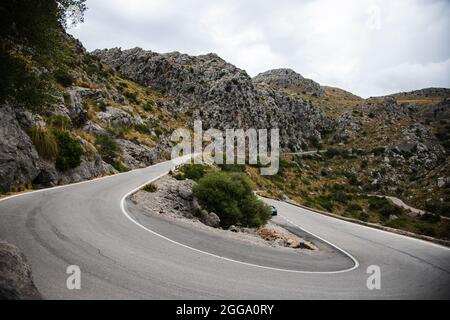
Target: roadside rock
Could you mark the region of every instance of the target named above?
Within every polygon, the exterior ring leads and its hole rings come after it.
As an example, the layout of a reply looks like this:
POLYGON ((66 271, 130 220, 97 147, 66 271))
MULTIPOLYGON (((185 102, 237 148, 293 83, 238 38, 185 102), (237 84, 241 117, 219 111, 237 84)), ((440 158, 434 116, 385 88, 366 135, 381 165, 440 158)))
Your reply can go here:
POLYGON ((0 300, 28 300, 43 299, 33 282, 31 268, 27 261, 26 257, 20 251, 17 247, 4 241, 0 241, 0 300))
POLYGON ((207 211, 202 211, 201 221, 206 225, 214 228, 218 228, 220 225, 220 218, 213 212, 208 213, 207 211))

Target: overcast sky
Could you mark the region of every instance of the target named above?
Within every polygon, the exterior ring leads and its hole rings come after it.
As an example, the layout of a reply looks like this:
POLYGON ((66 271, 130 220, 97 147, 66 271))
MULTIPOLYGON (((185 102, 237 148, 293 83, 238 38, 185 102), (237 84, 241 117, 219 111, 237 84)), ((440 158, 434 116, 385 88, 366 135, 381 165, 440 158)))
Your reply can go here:
POLYGON ((324 85, 337 86, 364 97, 373 96, 428 87, 450 87, 450 0, 374 0, 370 1, 322 0, 154 0, 88 0, 85 23, 68 31, 81 40, 89 51, 99 48, 121 47, 125 49, 137 46, 160 53, 175 51, 196 55, 213 52, 254 76, 261 72, 276 68, 291 68, 299 73, 324 85))

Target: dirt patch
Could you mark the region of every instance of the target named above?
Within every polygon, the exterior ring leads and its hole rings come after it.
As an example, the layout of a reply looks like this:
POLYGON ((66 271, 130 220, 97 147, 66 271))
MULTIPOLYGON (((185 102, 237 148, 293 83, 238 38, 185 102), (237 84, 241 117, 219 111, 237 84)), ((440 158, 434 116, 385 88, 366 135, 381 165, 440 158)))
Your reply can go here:
POLYGON ((266 241, 274 243, 275 245, 297 249, 301 249, 316 250, 317 248, 314 244, 299 237, 297 235, 293 234, 278 226, 271 225, 267 225, 267 226, 260 228, 256 230, 256 234, 266 241))

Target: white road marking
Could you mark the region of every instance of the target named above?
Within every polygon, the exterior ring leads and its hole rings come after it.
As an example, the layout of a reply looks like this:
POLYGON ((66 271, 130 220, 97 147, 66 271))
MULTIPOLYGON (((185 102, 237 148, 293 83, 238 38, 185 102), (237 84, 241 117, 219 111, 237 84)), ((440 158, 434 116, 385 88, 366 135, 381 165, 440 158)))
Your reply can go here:
POLYGON ((123 196, 120 202, 120 206, 123 213, 129 220, 141 228, 154 235, 159 237, 172 243, 193 251, 230 262, 237 263, 243 265, 275 271, 294 273, 309 274, 338 274, 347 272, 355 270, 359 266, 359 262, 355 258, 349 254, 344 250, 333 244, 323 239, 304 229, 303 230, 318 238, 323 241, 337 249, 346 255, 354 262, 354 266, 350 268, 342 270, 334 271, 306 271, 277 268, 259 265, 236 260, 194 248, 171 239, 146 227, 135 220, 128 213, 125 208, 125 202, 126 198, 147 184, 153 182, 166 175, 168 173, 164 173, 151 179, 145 183, 134 189, 129 192, 123 196))

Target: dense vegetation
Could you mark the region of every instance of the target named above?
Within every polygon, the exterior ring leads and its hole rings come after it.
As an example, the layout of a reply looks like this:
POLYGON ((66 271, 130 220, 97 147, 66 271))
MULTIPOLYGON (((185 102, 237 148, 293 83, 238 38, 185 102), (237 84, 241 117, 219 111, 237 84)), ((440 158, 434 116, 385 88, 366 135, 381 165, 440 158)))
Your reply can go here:
POLYGON ((193 189, 193 194, 198 200, 201 206, 216 213, 221 220, 221 226, 226 227, 233 225, 238 225, 248 227, 258 227, 266 224, 271 216, 270 209, 261 201, 257 199, 252 190, 251 184, 248 178, 244 174, 221 172, 210 172, 200 179, 193 189))
POLYGON ((67 85, 70 79, 62 74, 58 67, 67 64, 65 50, 63 28, 67 26, 66 22, 68 17, 73 21, 83 19, 83 14, 86 9, 85 0, 35 0, 31 1, 17 0, 10 0, 0 3, 0 75, 0 103, 11 101, 32 108, 51 102, 52 82, 53 78, 52 73, 67 85))
POLYGON ((58 146, 58 153, 55 164, 57 169, 61 171, 65 171, 70 169, 75 168, 80 165, 81 161, 81 156, 83 153, 83 149, 80 142, 70 132, 54 128, 53 127, 52 132, 57 142, 58 146))
POLYGON ((50 129, 38 127, 33 127, 31 130, 31 139, 37 151, 41 157, 49 161, 55 161, 56 168, 60 171, 65 171, 79 166, 81 162, 81 157, 84 151, 78 139, 72 134, 70 132, 58 127, 53 127, 50 129))
MULTIPOLYGON (((443 196, 443 201, 436 202, 432 201, 426 202, 426 209, 429 213, 421 217, 416 217, 404 209, 393 204, 390 200, 380 197, 368 196, 372 194, 379 194, 390 195, 405 198, 410 195, 411 189, 402 188, 390 189, 393 194, 380 193, 380 185, 373 182, 375 177, 381 176, 391 177, 380 165, 386 157, 386 150, 382 148, 367 150, 356 149, 350 150, 333 148, 329 148, 326 152, 319 154, 286 157, 280 161, 280 169, 277 175, 271 176, 260 176, 255 168, 247 166, 246 170, 264 196, 280 199, 286 196, 305 206, 368 222, 375 223, 416 233, 450 240, 450 220, 442 219, 438 215, 448 215, 448 197, 443 196)), ((392 160, 391 163, 392 167, 396 165, 392 160)), ((447 186, 443 186, 442 190, 446 190, 447 186)))
POLYGON ((54 161, 58 155, 58 145, 56 140, 53 134, 48 130, 44 128, 37 127, 33 127, 31 131, 31 138, 34 145, 37 151, 41 157, 47 160, 54 161))

